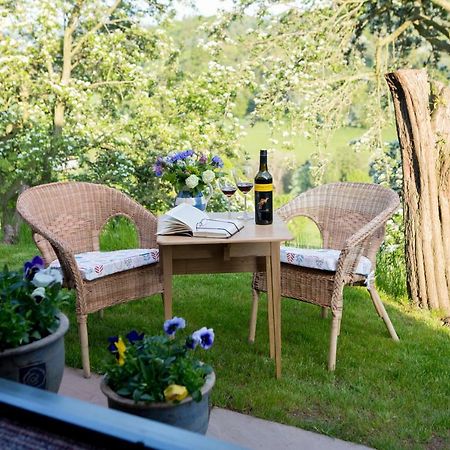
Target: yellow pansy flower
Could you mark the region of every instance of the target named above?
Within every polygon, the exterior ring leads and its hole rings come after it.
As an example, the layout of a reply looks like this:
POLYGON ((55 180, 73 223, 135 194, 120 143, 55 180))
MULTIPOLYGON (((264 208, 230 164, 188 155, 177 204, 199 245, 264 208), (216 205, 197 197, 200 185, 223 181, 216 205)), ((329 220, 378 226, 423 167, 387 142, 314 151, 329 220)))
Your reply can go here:
POLYGON ((164 394, 166 401, 180 401, 187 397, 188 396, 188 392, 186 388, 186 387, 180 385, 173 384, 169 386, 164 390, 164 394))
POLYGON ((119 337, 117 342, 115 342, 115 345, 118 351, 118 356, 117 360, 119 365, 121 366, 124 364, 125 360, 125 358, 126 346, 121 337, 119 337))

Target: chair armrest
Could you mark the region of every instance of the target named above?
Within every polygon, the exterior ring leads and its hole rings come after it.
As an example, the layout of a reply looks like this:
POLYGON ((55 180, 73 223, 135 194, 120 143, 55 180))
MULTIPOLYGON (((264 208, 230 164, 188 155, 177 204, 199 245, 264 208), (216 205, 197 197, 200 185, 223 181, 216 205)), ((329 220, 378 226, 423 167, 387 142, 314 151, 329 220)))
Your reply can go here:
POLYGON ((52 247, 61 265, 64 277, 64 284, 70 288, 75 288, 78 290, 82 290, 82 278, 75 259, 75 254, 67 243, 64 242, 46 227, 38 223, 34 219, 32 223, 30 223, 25 214, 21 213, 22 217, 29 223, 32 229, 33 233, 36 233, 43 237, 52 247))
POLYGON ((361 255, 365 247, 366 242, 370 241, 371 236, 378 230, 385 225, 387 221, 392 215, 398 207, 399 202, 391 202, 393 203, 347 239, 341 252, 338 260, 336 274, 336 279, 345 282, 349 281, 355 270, 361 255))

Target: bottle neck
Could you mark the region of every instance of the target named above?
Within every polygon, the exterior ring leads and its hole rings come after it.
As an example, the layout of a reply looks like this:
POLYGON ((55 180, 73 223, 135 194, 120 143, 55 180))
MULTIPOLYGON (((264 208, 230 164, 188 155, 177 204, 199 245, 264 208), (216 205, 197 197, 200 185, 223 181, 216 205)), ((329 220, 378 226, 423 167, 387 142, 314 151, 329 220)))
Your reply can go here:
POLYGON ((267 165, 267 155, 260 155, 260 160, 259 171, 266 171, 268 170, 267 165))

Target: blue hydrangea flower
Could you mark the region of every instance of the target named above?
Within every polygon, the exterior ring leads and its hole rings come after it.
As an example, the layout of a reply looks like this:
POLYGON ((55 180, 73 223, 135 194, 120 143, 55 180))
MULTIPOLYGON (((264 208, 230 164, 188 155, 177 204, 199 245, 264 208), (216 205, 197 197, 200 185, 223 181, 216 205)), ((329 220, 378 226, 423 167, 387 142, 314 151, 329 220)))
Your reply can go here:
POLYGON ((24 275, 26 279, 31 280, 32 280, 35 274, 40 270, 44 269, 45 265, 44 266, 44 262, 40 256, 36 256, 30 261, 25 262, 23 270, 24 270, 24 275))
POLYGON ((222 160, 219 156, 214 156, 212 159, 212 164, 219 168, 223 167, 224 165, 223 161, 222 160))
POLYGON ((202 328, 196 331, 192 334, 192 340, 196 342, 197 343, 193 346, 199 345, 204 349, 206 350, 212 347, 214 340, 214 332, 212 328, 208 329, 206 327, 202 327, 202 328))
POLYGON ((169 336, 173 336, 178 329, 182 329, 185 328, 186 324, 185 320, 182 318, 176 317, 172 317, 174 318, 165 321, 163 327, 165 333, 169 336))
POLYGON ((131 330, 126 336, 126 337, 131 344, 136 343, 134 342, 141 341, 144 337, 144 333, 139 334, 136 330, 131 330))

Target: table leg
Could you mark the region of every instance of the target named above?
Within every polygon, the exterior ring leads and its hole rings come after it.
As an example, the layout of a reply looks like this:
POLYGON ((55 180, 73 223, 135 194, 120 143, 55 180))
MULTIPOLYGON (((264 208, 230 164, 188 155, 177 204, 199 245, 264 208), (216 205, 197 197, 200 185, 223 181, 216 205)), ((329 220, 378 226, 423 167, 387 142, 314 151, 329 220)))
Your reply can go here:
POLYGON ((172 319, 172 281, 173 275, 172 252, 172 246, 160 246, 160 252, 162 261, 163 275, 163 287, 164 291, 163 295, 164 307, 164 316, 165 320, 172 319))
POLYGON ((268 322, 269 340, 270 358, 274 359, 275 355, 274 344, 274 335, 275 337, 274 328, 274 324, 273 301, 273 289, 271 279, 272 268, 271 261, 271 257, 267 255, 266 260, 266 274, 267 290, 267 294, 268 306, 267 304, 268 312, 268 322))
POLYGON ((276 378, 281 378, 281 297, 280 274, 280 246, 279 242, 271 242, 271 277, 273 310, 274 332, 275 368, 276 366, 276 378))

